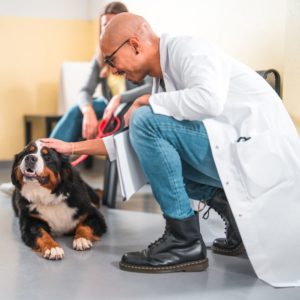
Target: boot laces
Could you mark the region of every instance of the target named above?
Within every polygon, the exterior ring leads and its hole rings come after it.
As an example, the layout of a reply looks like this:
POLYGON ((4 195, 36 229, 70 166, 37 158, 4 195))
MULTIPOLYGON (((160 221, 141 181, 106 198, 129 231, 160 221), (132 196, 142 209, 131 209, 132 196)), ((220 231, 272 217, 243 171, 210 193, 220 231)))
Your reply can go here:
MULTIPOLYGON (((227 237, 227 233, 229 225, 227 221, 222 214, 223 213, 221 213, 213 207, 211 205, 203 215, 202 217, 205 221, 206 220, 209 218, 209 214, 211 209, 214 209, 224 222, 225 224, 225 230, 224 232, 226 237, 227 237)), ((206 205, 205 205, 203 209, 204 209, 206 205)))
POLYGON ((161 242, 165 241, 169 232, 169 226, 166 225, 165 231, 164 232, 162 236, 153 242, 149 244, 148 248, 150 248, 150 249, 154 247, 159 245, 161 242))

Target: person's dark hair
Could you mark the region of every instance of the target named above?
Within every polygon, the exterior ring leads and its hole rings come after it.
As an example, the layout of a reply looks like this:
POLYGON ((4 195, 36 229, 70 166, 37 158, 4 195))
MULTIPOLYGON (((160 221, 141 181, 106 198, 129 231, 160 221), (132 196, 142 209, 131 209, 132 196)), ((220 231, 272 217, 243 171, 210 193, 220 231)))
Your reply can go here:
POLYGON ((102 11, 101 16, 103 15, 110 14, 117 14, 125 12, 128 12, 126 5, 121 2, 112 2, 108 4, 104 7, 103 13, 102 11))

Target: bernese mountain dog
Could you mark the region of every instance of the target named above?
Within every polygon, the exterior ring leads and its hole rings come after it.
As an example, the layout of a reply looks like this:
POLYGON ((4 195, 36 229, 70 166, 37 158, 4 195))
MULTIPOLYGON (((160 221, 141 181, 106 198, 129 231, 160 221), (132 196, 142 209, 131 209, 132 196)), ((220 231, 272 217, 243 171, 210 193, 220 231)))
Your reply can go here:
POLYGON ((82 180, 79 174, 70 164, 67 157, 65 157, 54 150, 45 146, 38 140, 27 145, 22 152, 16 155, 13 165, 11 178, 15 189, 12 200, 14 210, 19 219, 21 234, 22 239, 26 245, 39 252, 44 258, 52 260, 58 260, 64 258, 64 251, 60 245, 54 240, 54 236, 66 234, 74 234, 73 244, 73 248, 80 251, 90 249, 94 241, 99 240, 102 235, 106 232, 106 224, 103 216, 98 209, 100 199, 94 190, 82 180))

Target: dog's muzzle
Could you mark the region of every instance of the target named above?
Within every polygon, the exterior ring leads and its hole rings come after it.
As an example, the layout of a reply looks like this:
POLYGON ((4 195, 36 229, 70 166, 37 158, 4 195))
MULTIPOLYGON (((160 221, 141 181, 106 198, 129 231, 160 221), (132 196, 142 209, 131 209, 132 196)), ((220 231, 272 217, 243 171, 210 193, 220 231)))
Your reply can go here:
POLYGON ((25 157, 25 168, 28 173, 34 173, 35 171, 36 164, 38 159, 35 155, 30 154, 25 157))

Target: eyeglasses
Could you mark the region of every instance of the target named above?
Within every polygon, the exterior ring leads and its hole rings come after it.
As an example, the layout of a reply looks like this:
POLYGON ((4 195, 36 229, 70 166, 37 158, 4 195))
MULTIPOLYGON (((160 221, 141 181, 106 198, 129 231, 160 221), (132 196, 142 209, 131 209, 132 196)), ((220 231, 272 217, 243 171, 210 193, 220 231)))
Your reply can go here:
POLYGON ((128 39, 124 42, 114 51, 113 52, 111 55, 107 56, 104 57, 104 63, 110 66, 110 67, 115 68, 115 66, 113 62, 112 61, 114 55, 130 40, 128 39))

